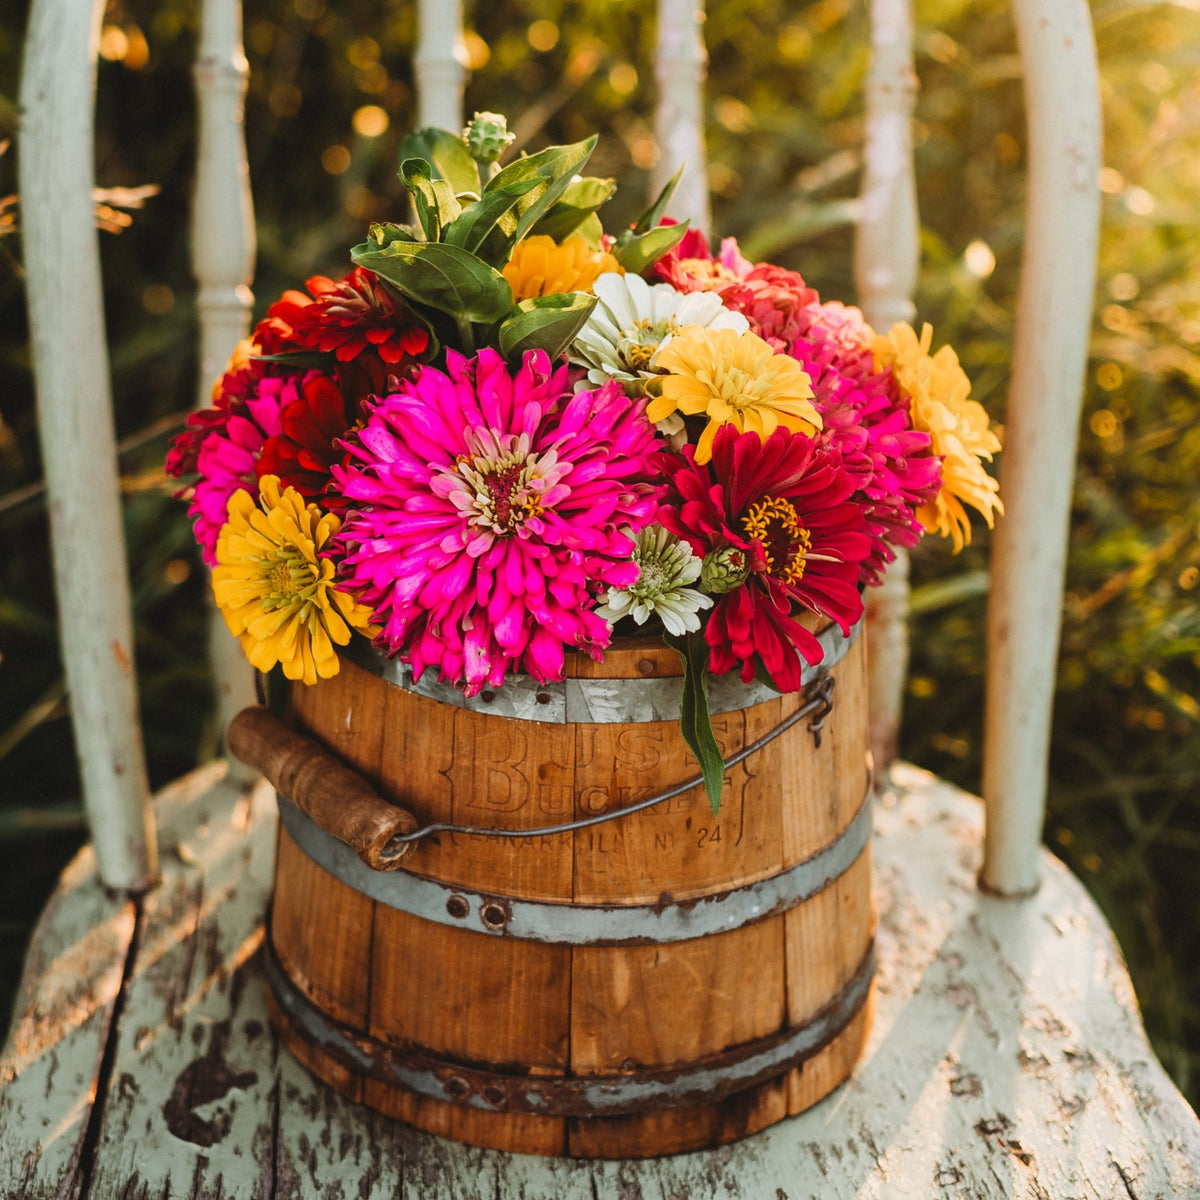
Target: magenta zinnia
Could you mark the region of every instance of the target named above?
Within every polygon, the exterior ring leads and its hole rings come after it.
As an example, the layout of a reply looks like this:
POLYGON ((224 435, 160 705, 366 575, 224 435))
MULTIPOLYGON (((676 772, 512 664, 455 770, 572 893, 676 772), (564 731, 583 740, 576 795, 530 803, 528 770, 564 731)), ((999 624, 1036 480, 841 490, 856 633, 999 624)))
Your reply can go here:
POLYGON ((672 482, 658 516, 659 522, 689 542, 697 555, 705 556, 700 585, 717 594, 705 631, 712 673, 721 674, 739 666, 743 681, 753 680, 759 662, 780 691, 797 691, 801 685, 803 661, 818 663, 823 653, 815 636, 796 617, 805 608, 836 621, 846 634, 864 609, 857 586, 860 566, 871 547, 861 508, 850 500, 855 487, 834 451, 819 449, 809 437, 779 428, 767 438, 726 425, 716 432, 711 463, 697 465, 692 447, 684 447, 682 457, 664 454, 658 460, 672 482))
POLYGON ((855 501, 862 506, 873 549, 862 565, 864 583, 879 584, 885 565, 895 558, 895 547, 916 545, 923 530, 917 512, 936 495, 941 485, 941 461, 932 451, 929 434, 913 429, 907 399, 900 394, 890 372, 876 372, 868 358, 869 371, 860 370, 863 361, 858 351, 826 336, 822 328, 814 324, 807 336, 793 340, 789 353, 812 379, 814 405, 823 418, 823 429, 814 437, 819 446, 835 448, 855 487, 855 501))
POLYGON ((227 503, 238 490, 258 495, 257 463, 266 441, 282 432, 282 409, 295 395, 295 383, 291 377, 259 374, 253 381, 248 395, 235 401, 224 412, 224 419, 216 423, 199 441, 195 468, 198 474, 188 512, 193 517, 195 534, 207 563, 215 566, 218 535, 227 520, 227 503))
POLYGON ((525 670, 540 682, 563 677, 565 646, 581 647, 597 656, 610 640, 610 627, 594 610, 610 587, 625 587, 637 578, 632 535, 653 519, 657 504, 651 459, 661 445, 639 402, 630 401, 614 383, 591 392, 572 393, 567 367, 553 370, 544 352, 530 352, 512 375, 497 352, 486 348, 471 360, 448 350, 446 373, 425 366, 378 404, 349 443, 349 466, 333 468, 340 491, 353 503, 337 541, 344 556, 341 579, 370 607, 383 631, 378 643, 411 664, 418 676, 431 665, 470 694, 501 683, 509 670, 525 670))

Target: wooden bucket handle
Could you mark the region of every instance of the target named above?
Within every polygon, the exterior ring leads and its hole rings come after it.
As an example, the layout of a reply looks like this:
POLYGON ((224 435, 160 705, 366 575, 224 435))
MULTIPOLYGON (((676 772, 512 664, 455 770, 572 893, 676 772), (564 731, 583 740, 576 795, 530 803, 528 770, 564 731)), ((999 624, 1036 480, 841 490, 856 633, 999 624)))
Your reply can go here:
POLYGON ((416 831, 417 823, 411 812, 383 798, 364 778, 312 740, 295 731, 265 706, 251 706, 236 714, 227 732, 227 747, 235 757, 258 772, 324 830, 353 849, 367 866, 379 871, 395 870, 414 843, 399 841, 399 837, 416 831))

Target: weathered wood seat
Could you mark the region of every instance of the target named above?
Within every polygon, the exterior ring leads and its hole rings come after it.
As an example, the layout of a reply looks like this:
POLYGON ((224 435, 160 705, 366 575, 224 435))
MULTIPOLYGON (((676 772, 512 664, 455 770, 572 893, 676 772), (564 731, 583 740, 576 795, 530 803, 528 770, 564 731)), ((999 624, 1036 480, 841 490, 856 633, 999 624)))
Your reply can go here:
MULTIPOLYGON (((1093 131, 1060 96, 1079 60, 1084 0, 1014 0, 1030 61, 1032 211, 1030 236, 1005 475, 1009 512, 994 571, 986 838, 984 805, 905 765, 895 766, 877 807, 874 848, 879 980, 870 1044, 850 1081, 813 1109, 730 1147, 668 1159, 609 1163, 524 1158, 464 1147, 399 1126, 326 1090, 281 1048, 267 1021, 259 950, 274 850, 274 799, 263 785, 237 782, 216 763, 157 796, 151 823, 141 819, 136 743, 111 713, 133 707, 131 681, 113 670, 131 639, 117 578, 121 556, 110 458, 102 329, 77 319, 79 352, 67 358, 37 344, 42 312, 62 315, 54 263, 71 261, 70 295, 99 310, 88 174, 38 176, 56 204, 30 204, 26 246, 43 416, 69 451, 47 463, 59 548, 94 618, 68 631, 67 653, 76 719, 93 725, 80 740, 95 841, 66 871, 35 936, 0 1070, 0 1195, 7 1197, 645 1197, 741 1196, 753 1200, 852 1197, 1200 1197, 1200 1124, 1147 1047, 1129 980, 1111 934, 1080 884, 1038 845, 1069 471, 1073 441, 1094 246, 1074 201, 1089 190, 1093 131), (161 881, 142 894, 155 854, 137 840, 157 824, 161 881), (1010 646, 1010 624, 1027 635, 1010 646)), ((869 141, 862 243, 895 250, 907 219, 901 155, 906 109, 887 103, 869 141)), ((88 82, 42 58, 25 85, 68 130, 58 147, 64 172, 89 158, 88 82)), ((907 90, 909 66, 888 37, 909 22, 907 0, 876 0, 880 96, 907 90)), ((78 3, 41 0, 41 41, 86 41, 78 3)), ((892 253, 872 301, 877 324, 902 315, 907 269, 892 253)), ((228 318, 204 354, 219 364, 244 315, 217 292, 208 298, 228 318)), ((238 56, 216 49, 204 61, 236 110, 238 56)), ((234 4, 209 4, 213 39, 234 45, 234 4)), ((45 153, 58 126, 47 118, 45 153)))
POLYGON ((0 1062, 0 1195, 13 1198, 246 1197, 383 1197, 552 1200, 739 1196, 745 1200, 836 1200, 843 1197, 1084 1198, 1200 1197, 1200 1124, 1148 1049, 1119 951, 1091 899, 1060 862, 1043 853, 1038 896, 1018 904, 980 894, 975 882, 982 854, 983 805, 915 768, 898 766, 878 806, 874 846, 880 982, 868 1050, 847 1084, 811 1110, 730 1147, 666 1159, 618 1163, 513 1156, 467 1147, 397 1125, 318 1084, 278 1043, 267 1022, 264 981, 257 957, 274 849, 274 798, 263 784, 244 790, 221 779, 219 766, 182 781, 157 799, 164 882, 140 901, 115 899, 99 885, 93 852, 86 848, 67 870, 34 939, 9 1044, 0 1062))

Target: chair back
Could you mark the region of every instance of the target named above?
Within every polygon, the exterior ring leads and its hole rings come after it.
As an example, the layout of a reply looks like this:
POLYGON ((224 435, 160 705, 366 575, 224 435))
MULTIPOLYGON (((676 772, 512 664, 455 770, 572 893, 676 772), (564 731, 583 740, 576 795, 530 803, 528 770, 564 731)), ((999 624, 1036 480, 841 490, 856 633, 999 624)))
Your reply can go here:
MULTIPOLYGON (((1018 896, 1036 888, 1074 458, 1091 312, 1099 221, 1100 105, 1094 42, 1087 0, 1011 0, 1025 76, 1029 141, 1026 234, 1001 485, 1007 511, 994 536, 989 617, 984 786, 989 818, 982 882, 996 892, 1018 896)), ((88 621, 62 620, 62 637, 87 811, 103 879, 114 889, 139 890, 155 877, 155 844, 138 721, 129 589, 125 569, 98 251, 92 211, 95 66, 104 1, 34 0, 24 60, 20 170, 29 309, 60 613, 88 612, 88 621), (73 331, 71 355, 63 355, 55 334, 66 323, 73 331)), ((246 75, 238 0, 203 0, 198 64, 199 149, 193 230, 201 333, 200 400, 249 323, 254 234, 242 124, 246 75)), ((914 94, 912 0, 871 0, 871 50, 855 274, 867 319, 878 328, 911 316, 918 243, 910 132, 914 94)), ((675 213, 709 228, 702 120, 704 67, 702 0, 659 0, 657 136, 662 166, 687 161, 675 213)), ((461 0, 420 0, 417 69, 420 123, 454 128, 462 122, 461 0)), ((903 679, 905 576, 903 560, 873 603, 873 722, 881 755, 893 744, 903 679)), ((226 717, 249 698, 249 670, 223 630, 213 642, 219 695, 226 717)))

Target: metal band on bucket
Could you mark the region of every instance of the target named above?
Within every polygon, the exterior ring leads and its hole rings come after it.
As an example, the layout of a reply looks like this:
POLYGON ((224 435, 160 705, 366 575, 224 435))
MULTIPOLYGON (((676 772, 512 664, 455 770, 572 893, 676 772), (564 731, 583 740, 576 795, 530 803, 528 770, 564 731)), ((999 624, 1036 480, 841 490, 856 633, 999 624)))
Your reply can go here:
MULTIPOLYGON (((374 649, 365 639, 357 638, 339 652, 361 667, 404 690, 456 707, 509 718, 555 724, 578 723, 612 724, 679 720, 682 691, 682 677, 615 679, 580 678, 542 684, 525 675, 509 676, 501 688, 481 691, 476 697, 466 697, 456 686, 438 681, 429 669, 415 682, 411 667, 374 649)), ((709 712, 718 714, 746 708, 779 698, 779 692, 762 683, 743 683, 734 672, 708 679, 709 712)), ((815 635, 825 654, 817 666, 803 665, 801 685, 806 685, 844 658, 863 627, 861 619, 845 637, 835 624, 815 635)))
POLYGON ((867 1000, 875 968, 873 943, 847 985, 807 1022, 686 1064, 667 1067, 639 1067, 609 1075, 521 1075, 488 1070, 442 1058, 417 1045, 392 1045, 341 1024, 319 1009, 289 978, 268 936, 263 943, 263 969, 279 1007, 297 1034, 356 1074, 442 1101, 487 1111, 574 1117, 618 1115, 704 1102, 712 1103, 776 1077, 810 1059, 849 1026, 867 1000))
POLYGON ((857 861, 869 839, 871 828, 870 783, 857 814, 835 839, 803 861, 764 879, 708 895, 677 900, 666 894, 650 905, 557 903, 475 891, 437 881, 400 869, 385 873, 370 869, 349 846, 331 836, 284 797, 278 797, 281 822, 296 843, 318 865, 346 885, 380 903, 429 921, 482 933, 544 943, 603 946, 649 944, 680 941, 733 930, 788 910, 824 889, 857 861))

